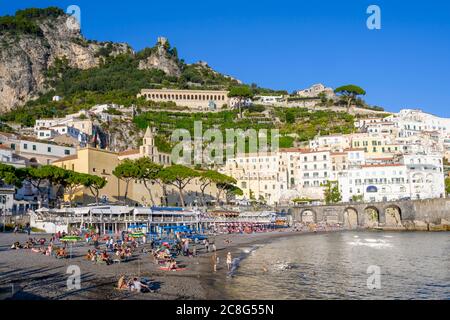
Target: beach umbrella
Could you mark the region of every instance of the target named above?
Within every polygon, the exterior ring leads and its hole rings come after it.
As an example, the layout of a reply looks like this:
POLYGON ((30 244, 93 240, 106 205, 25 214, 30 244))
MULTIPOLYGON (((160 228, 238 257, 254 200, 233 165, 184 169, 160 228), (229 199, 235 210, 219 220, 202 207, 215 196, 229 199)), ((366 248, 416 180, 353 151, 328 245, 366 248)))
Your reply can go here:
POLYGON ((130 236, 134 238, 140 238, 144 236, 145 236, 145 234, 141 232, 135 232, 130 235, 130 236))
POLYGON ((72 258, 72 250, 73 242, 81 241, 82 239, 81 237, 77 236, 66 236, 62 238, 61 237, 60 241, 67 242, 71 243, 70 244, 70 258, 72 258))

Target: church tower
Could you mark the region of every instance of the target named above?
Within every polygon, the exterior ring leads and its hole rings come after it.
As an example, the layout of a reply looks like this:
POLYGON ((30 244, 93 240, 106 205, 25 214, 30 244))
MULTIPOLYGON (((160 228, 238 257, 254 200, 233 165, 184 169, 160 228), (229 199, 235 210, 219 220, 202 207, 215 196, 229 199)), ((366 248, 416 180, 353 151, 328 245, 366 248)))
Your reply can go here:
POLYGON ((141 156, 145 156, 150 158, 152 161, 157 162, 157 149, 155 145, 155 137, 154 132, 155 134, 154 128, 150 127, 147 127, 145 134, 143 138, 143 144, 140 148, 140 152, 141 156))

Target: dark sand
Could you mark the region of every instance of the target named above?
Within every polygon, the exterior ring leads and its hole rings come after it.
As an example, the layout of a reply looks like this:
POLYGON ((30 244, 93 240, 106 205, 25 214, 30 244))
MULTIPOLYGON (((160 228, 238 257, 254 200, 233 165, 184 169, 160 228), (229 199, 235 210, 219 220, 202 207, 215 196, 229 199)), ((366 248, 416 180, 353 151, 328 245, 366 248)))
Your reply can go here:
MULTIPOLYGON (((213 272, 211 252, 207 253, 203 245, 197 244, 197 257, 181 257, 177 258, 178 265, 187 269, 183 271, 161 271, 153 261, 153 257, 149 254, 140 253, 139 248, 130 261, 111 265, 98 265, 84 259, 86 252, 94 247, 82 242, 73 244, 72 259, 57 259, 25 249, 15 250, 10 249, 11 244, 16 241, 24 243, 28 237, 26 234, 0 233, 0 299, 55 299, 60 300, 95 299, 110 300, 133 299, 151 300, 164 299, 176 300, 181 299, 227 299, 226 295, 221 289, 228 276, 226 261, 227 252, 231 252, 233 258, 242 257, 246 254, 240 249, 266 243, 275 238, 299 235, 301 232, 276 231, 267 233, 220 235, 210 238, 210 242, 215 242, 219 259, 217 267, 217 272, 213 272), (150 279, 153 292, 145 293, 132 293, 128 291, 120 291, 115 289, 118 279, 122 273, 128 278, 136 276, 150 279), (70 275, 66 273, 68 265, 78 265, 81 271, 81 290, 67 290, 67 280, 70 275)), ((38 239, 44 235, 32 235, 30 236, 38 239)))

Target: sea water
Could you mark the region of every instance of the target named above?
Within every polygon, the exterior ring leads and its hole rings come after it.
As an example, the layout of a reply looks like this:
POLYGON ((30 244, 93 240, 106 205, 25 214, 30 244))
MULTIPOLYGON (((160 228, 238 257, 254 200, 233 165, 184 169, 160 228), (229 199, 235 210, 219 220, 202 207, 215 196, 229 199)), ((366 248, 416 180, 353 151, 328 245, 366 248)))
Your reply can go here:
POLYGON ((255 248, 243 248, 243 252, 247 254, 237 262, 224 284, 224 291, 228 298, 235 299, 413 299, 450 299, 450 233, 410 232, 354 232, 350 231, 324 234, 307 234, 273 240, 269 243, 255 248))

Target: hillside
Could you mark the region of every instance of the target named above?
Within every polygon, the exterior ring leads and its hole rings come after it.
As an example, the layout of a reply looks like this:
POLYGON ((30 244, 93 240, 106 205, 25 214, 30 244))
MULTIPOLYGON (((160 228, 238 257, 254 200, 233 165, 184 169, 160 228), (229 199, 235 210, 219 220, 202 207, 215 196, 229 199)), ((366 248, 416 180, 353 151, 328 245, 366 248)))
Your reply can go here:
POLYGON ((81 34, 79 29, 68 28, 67 22, 69 18, 61 9, 52 7, 45 9, 29 9, 17 11, 15 16, 0 17, 0 87, 0 111, 7 111, 18 108, 17 113, 21 115, 11 114, 6 119, 28 124, 39 116, 49 117, 69 113, 94 104, 105 102, 127 105, 137 103, 136 94, 143 88, 177 88, 224 89, 240 84, 238 80, 215 71, 205 63, 186 64, 183 59, 179 59, 177 49, 170 46, 167 39, 159 38, 155 46, 134 52, 128 44, 94 41, 85 39, 81 34), (63 100, 58 103, 51 103, 54 95, 62 96, 63 100))
POLYGON ((0 111, 9 110, 17 106, 23 105, 31 99, 38 97, 38 94, 49 90, 46 73, 51 66, 59 59, 65 59, 68 66, 82 70, 93 68, 100 64, 100 58, 97 53, 107 51, 109 56, 130 52, 131 48, 125 44, 117 44, 88 41, 82 37, 79 29, 75 28, 73 24, 68 23, 68 16, 59 8, 51 7, 46 9, 29 9, 16 11, 15 16, 0 17, 0 111))
MULTIPOLYGON (((97 104, 112 103, 127 107, 137 105, 138 116, 131 120, 116 120, 113 125, 101 123, 104 134, 110 136, 111 148, 118 151, 138 145, 144 129, 150 124, 158 129, 157 144, 162 151, 171 150, 170 134, 174 128, 185 128, 192 132, 194 121, 202 120, 204 129, 217 128, 223 131, 230 128, 279 129, 283 136, 280 141, 282 147, 289 147, 306 141, 318 134, 348 133, 353 131, 354 116, 333 108, 336 101, 321 98, 313 109, 299 106, 271 107, 256 105, 245 111, 243 119, 239 119, 235 110, 225 110, 215 113, 191 113, 169 102, 160 104, 135 97, 143 88, 212 89, 228 89, 233 86, 241 85, 250 87, 254 94, 287 94, 287 92, 261 88, 255 84, 247 85, 234 78, 215 71, 205 62, 189 64, 179 57, 177 48, 172 46, 166 38, 159 38, 154 46, 135 52, 128 44, 88 40, 83 37, 79 29, 68 28, 68 17, 61 9, 52 7, 45 9, 29 9, 17 11, 13 17, 0 17, 0 84, 2 89, 0 93, 0 123, 2 131, 11 130, 5 123, 12 122, 29 127, 34 125, 36 118, 60 117, 84 109, 88 109, 97 104), (52 96, 61 96, 61 101, 52 101, 52 96), (319 108, 327 110, 313 110, 319 108)), ((364 101, 358 100, 358 106, 364 106, 364 101)))
POLYGON ((142 132, 149 125, 158 129, 158 134, 156 142, 159 149, 167 152, 171 150, 170 136, 174 129, 187 129, 193 137, 194 129, 194 121, 201 121, 203 131, 212 128, 219 129, 225 138, 225 129, 241 129, 244 131, 248 129, 279 129, 282 136, 279 140, 281 149, 291 147, 314 138, 319 133, 323 135, 336 134, 344 134, 354 132, 354 122, 355 118, 351 115, 343 112, 323 111, 314 111, 303 108, 270 108, 256 105, 252 107, 244 113, 244 119, 237 119, 238 110, 230 110, 213 113, 190 113, 163 111, 158 112, 152 111, 146 111, 135 117, 133 121, 137 127, 142 132))

